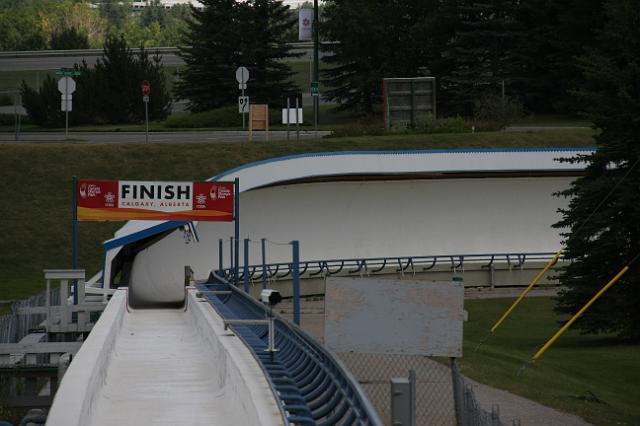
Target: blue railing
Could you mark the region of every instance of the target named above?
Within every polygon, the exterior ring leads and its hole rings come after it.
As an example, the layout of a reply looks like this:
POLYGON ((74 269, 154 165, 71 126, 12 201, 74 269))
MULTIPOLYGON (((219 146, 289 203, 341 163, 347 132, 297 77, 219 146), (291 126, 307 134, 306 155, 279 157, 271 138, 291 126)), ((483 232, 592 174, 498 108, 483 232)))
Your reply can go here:
MULTIPOLYGON (((272 387, 275 396, 279 399, 284 416, 290 424, 313 425, 383 425, 377 413, 365 395, 360 386, 338 359, 298 327, 275 314, 275 344, 278 352, 266 352, 268 341, 268 328, 264 325, 232 325, 233 332, 251 349, 254 356, 261 366, 272 387)), ((264 319, 267 314, 266 308, 238 288, 212 276, 210 283, 198 285, 198 289, 220 315, 225 319, 264 319), (206 293, 211 291, 224 293, 206 293)))
MULTIPOLYGON (((388 257, 300 261, 300 276, 309 278, 342 274, 347 275, 366 275, 392 271, 399 273, 415 273, 424 272, 439 267, 448 267, 453 273, 463 271, 466 265, 480 266, 482 268, 489 268, 497 263, 504 264, 512 268, 524 267, 527 262, 548 262, 556 254, 552 252, 535 252, 531 253, 508 253, 440 255, 388 257)), ((277 263, 253 265, 240 268, 240 273, 239 281, 244 281, 245 267, 248 271, 250 280, 261 279, 263 281, 290 278, 294 264, 287 262, 277 263)), ((219 265, 218 274, 228 278, 233 278, 234 268, 223 268, 219 265)))

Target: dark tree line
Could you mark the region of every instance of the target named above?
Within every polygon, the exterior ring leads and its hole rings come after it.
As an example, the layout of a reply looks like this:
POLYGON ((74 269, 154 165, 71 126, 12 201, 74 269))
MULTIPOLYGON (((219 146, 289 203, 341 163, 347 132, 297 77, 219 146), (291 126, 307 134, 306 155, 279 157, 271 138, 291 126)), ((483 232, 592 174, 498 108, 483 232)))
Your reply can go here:
POLYGON ((506 95, 522 102, 528 110, 541 113, 574 112, 577 107, 570 90, 582 83, 577 58, 595 43, 595 34, 603 24, 602 0, 393 0, 355 0, 349 1, 327 0, 321 25, 322 39, 337 42, 324 48, 334 54, 326 58, 329 67, 323 73, 326 97, 341 104, 345 108, 356 108, 369 111, 382 99, 381 79, 387 77, 436 76, 438 83, 439 109, 445 114, 471 115, 475 103, 485 96, 501 95, 503 83, 506 95))
MULTIPOLYGON (((142 100, 141 86, 142 80, 149 80, 152 90, 149 105, 149 120, 163 120, 170 112, 171 102, 161 57, 157 55, 151 56, 145 49, 136 54, 128 47, 122 37, 107 37, 102 58, 98 59, 95 67, 91 68, 85 63, 76 64, 75 68, 80 71, 80 76, 74 78, 77 87, 73 97, 73 111, 70 115, 71 124, 93 124, 142 122, 144 118, 144 108, 142 100)), ((57 86, 58 79, 48 75, 39 89, 30 88, 24 81, 21 86, 21 92, 25 108, 35 123, 45 126, 64 126, 64 113, 60 110, 61 98, 57 86)))
POLYGON ((292 71, 284 60, 297 56, 290 52, 286 42, 286 32, 298 22, 281 0, 251 0, 244 2, 237 2, 233 0, 205 0, 203 10, 192 9, 193 17, 189 24, 189 30, 186 34, 180 56, 184 59, 186 66, 181 74, 182 81, 176 85, 177 94, 180 98, 189 100, 191 111, 201 111, 235 103, 238 95, 238 84, 235 79, 235 70, 240 66, 248 67, 250 74, 247 93, 251 98, 251 103, 277 103, 285 96, 293 94, 297 89, 291 81, 292 71))

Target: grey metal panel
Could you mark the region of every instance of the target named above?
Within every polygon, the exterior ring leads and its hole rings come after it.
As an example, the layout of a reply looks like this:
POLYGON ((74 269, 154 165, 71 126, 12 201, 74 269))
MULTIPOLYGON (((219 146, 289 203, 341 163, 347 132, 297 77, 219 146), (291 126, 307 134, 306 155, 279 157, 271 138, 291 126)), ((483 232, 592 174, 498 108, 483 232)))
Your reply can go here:
POLYGON ((411 354, 434 356, 460 357, 462 353, 463 306, 464 290, 462 282, 424 282, 367 278, 329 277, 326 284, 325 319, 325 344, 331 349, 338 352, 357 352, 411 354))

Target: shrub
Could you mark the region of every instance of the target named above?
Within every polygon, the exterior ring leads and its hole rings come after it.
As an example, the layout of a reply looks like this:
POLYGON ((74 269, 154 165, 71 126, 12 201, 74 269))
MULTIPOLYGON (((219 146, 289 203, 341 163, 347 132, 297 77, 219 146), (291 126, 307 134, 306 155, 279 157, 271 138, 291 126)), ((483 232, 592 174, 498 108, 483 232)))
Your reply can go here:
POLYGON ((494 122, 498 123, 503 127, 516 120, 524 116, 524 108, 522 103, 518 100, 514 98, 491 95, 476 101, 474 111, 474 120, 484 122, 494 122))
POLYGON ((195 113, 179 113, 171 115, 165 122, 165 126, 171 128, 194 128, 217 127, 237 127, 241 125, 241 117, 236 106, 229 106, 212 110, 195 113))
MULTIPOLYGON (((15 124, 15 115, 13 114, 0 114, 0 125, 5 126, 14 126, 15 124)), ((22 116, 21 119, 21 125, 27 124, 31 123, 28 117, 22 116)))
MULTIPOLYGON (((237 105, 227 106, 207 111, 194 113, 179 113, 171 115, 165 122, 165 126, 169 128, 184 128, 231 127, 235 128, 241 126, 242 122, 241 114, 239 114, 237 105)), ((269 107, 269 122, 270 126, 281 124, 282 120, 282 114, 280 108, 269 107)), ((248 128, 249 113, 245 115, 246 123, 246 127, 248 128)))
POLYGON ((431 114, 427 114, 420 117, 416 120, 415 130, 427 133, 467 133, 472 131, 472 125, 459 116, 443 118, 437 118, 431 114))
POLYGON ((13 105, 14 103, 14 101, 13 96, 9 96, 8 94, 0 94, 0 106, 4 106, 13 105))

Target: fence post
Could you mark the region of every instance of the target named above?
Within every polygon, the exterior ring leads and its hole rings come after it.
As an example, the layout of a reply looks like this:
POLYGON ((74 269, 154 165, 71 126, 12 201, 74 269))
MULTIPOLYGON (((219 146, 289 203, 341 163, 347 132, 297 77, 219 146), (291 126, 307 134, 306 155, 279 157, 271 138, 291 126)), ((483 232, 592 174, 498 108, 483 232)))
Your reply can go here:
POLYGON ((230 253, 230 262, 229 275, 228 280, 234 284, 234 286, 238 284, 234 281, 236 277, 232 277, 235 272, 234 261, 234 255, 233 242, 234 238, 230 236, 230 249, 229 247, 230 253))
POLYGON ((451 358, 451 370, 453 390, 454 402, 454 408, 457 426, 462 426, 465 424, 464 420, 463 405, 464 407, 463 400, 462 389, 459 376, 459 373, 456 360, 455 358, 451 358))
POLYGON ((219 240, 219 274, 223 279, 225 276, 223 264, 223 240, 221 237, 219 240))
POLYGON ((292 265, 292 273, 293 295, 293 321, 296 325, 300 325, 300 291, 299 287, 300 285, 299 262, 299 241, 291 241, 293 254, 292 265))
POLYGON ((267 288, 267 281, 266 260, 266 239, 262 237, 261 241, 262 271, 262 275, 261 279, 262 283, 262 288, 263 290, 267 288))

